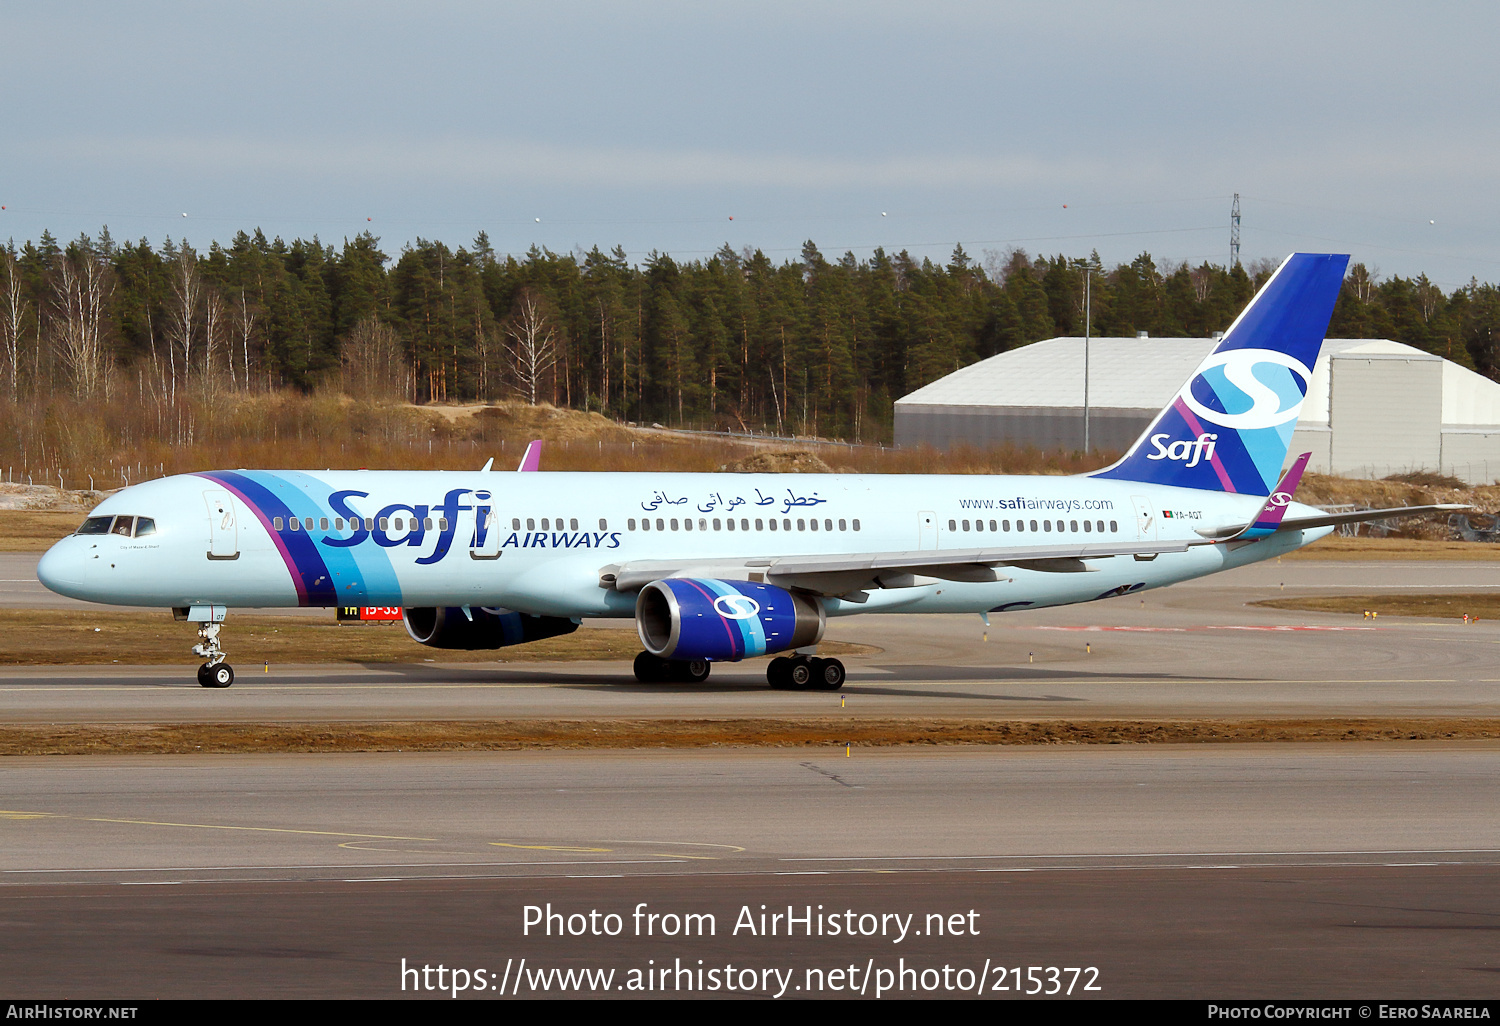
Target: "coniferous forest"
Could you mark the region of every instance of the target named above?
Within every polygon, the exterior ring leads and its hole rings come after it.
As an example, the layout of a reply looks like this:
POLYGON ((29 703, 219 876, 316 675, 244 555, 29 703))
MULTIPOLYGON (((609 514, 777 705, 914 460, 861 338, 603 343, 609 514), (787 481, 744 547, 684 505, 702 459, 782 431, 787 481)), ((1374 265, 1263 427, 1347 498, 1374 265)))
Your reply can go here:
MULTIPOLYGON (((621 251, 496 253, 483 232, 465 247, 421 239, 392 256, 368 233, 336 245, 239 233, 227 244, 118 242, 107 229, 63 243, 50 236, 0 248, 0 401, 147 405, 180 425, 185 400, 201 412, 245 394, 294 393, 445 403, 516 399, 600 412, 617 420, 875 442, 890 440, 893 400, 963 365, 1046 337, 1083 334, 1084 274, 1092 273, 1092 330, 1095 335, 1205 336, 1226 327, 1274 266, 1188 266, 1142 254, 1128 264, 1100 268, 1098 260, 987 251, 977 259, 958 246, 944 265, 878 249, 868 259, 825 255, 809 240, 798 259, 773 262, 762 251, 722 249, 706 260, 680 261, 660 252, 634 263, 621 251)), ((1355 263, 1346 279, 1329 336, 1394 338, 1497 378, 1500 289, 1477 280, 1448 293, 1424 277, 1382 277, 1355 263)))

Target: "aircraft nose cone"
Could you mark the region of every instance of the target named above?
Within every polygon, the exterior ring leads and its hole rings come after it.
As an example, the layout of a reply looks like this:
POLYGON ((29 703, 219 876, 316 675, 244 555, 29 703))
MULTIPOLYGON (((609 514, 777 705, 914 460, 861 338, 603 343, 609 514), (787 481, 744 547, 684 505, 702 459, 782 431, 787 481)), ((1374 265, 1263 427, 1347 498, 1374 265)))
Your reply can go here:
POLYGON ((85 556, 72 543, 72 539, 65 539, 52 547, 42 557, 37 566, 37 579, 49 589, 60 594, 76 597, 76 592, 83 587, 85 576, 85 556))

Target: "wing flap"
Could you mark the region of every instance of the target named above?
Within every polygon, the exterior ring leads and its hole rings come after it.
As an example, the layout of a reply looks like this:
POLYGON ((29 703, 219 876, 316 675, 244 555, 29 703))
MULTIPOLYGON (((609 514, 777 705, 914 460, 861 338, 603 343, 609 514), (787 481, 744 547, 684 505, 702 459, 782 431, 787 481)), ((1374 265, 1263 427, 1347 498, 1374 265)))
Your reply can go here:
POLYGON ((1212 543, 1200 539, 1157 542, 1113 542, 996 548, 948 549, 894 552, 746 558, 741 560, 634 561, 600 568, 600 587, 626 592, 634 591, 663 578, 688 576, 725 579, 761 579, 778 585, 839 594, 860 588, 907 587, 937 579, 970 582, 987 582, 1007 579, 997 568, 1004 567, 1063 573, 1087 571, 1086 560, 1124 556, 1150 558, 1163 553, 1185 552, 1192 546, 1212 543))

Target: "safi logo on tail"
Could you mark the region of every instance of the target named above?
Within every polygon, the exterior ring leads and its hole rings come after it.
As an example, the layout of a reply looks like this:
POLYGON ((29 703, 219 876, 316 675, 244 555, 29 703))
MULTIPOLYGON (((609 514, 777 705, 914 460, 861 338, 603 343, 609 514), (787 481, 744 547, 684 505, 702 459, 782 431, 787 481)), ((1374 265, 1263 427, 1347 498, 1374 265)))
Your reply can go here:
POLYGON ((1349 260, 1348 255, 1300 254, 1290 255, 1230 327, 1221 342, 1119 462, 1091 476, 1254 495, 1269 495, 1280 474, 1349 260))

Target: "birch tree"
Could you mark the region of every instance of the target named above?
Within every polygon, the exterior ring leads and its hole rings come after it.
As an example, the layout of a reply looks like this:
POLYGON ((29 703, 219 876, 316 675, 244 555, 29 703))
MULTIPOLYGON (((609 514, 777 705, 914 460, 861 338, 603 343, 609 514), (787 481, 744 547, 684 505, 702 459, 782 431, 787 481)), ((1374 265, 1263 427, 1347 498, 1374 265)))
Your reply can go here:
POLYGON ((69 375, 77 399, 92 399, 101 392, 106 370, 106 358, 103 341, 108 300, 115 289, 110 264, 84 238, 56 258, 52 282, 57 314, 53 321, 53 334, 60 358, 69 375))
POLYGON ((0 338, 8 379, 9 396, 13 400, 17 398, 19 389, 19 370, 21 359, 21 340, 30 303, 26 297, 14 244, 0 249, 0 269, 3 269, 4 279, 0 284, 0 338))
POLYGON ((518 393, 532 405, 536 404, 540 385, 557 360, 556 333, 534 292, 529 288, 523 290, 505 330, 508 341, 505 348, 511 359, 518 393))
MULTIPOLYGON (((178 249, 172 270, 173 302, 169 312, 169 340, 172 351, 181 355, 184 383, 194 364, 199 343, 198 332, 198 312, 203 290, 196 254, 185 240, 178 249)), ((172 362, 172 396, 175 400, 176 375, 174 358, 172 362)))

